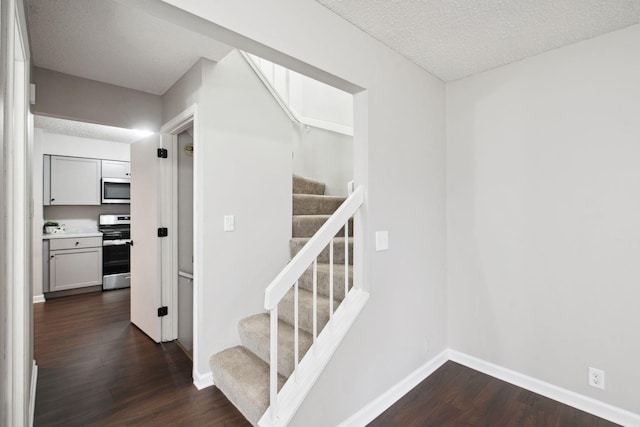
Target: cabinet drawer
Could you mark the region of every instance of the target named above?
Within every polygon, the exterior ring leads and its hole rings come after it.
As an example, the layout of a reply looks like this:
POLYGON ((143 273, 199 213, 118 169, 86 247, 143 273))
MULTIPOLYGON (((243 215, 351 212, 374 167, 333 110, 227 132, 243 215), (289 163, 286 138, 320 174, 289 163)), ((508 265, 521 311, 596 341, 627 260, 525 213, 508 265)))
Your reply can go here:
POLYGON ((96 247, 102 247, 102 237, 82 237, 80 238, 58 238, 50 240, 50 250, 70 249, 74 249, 96 247))

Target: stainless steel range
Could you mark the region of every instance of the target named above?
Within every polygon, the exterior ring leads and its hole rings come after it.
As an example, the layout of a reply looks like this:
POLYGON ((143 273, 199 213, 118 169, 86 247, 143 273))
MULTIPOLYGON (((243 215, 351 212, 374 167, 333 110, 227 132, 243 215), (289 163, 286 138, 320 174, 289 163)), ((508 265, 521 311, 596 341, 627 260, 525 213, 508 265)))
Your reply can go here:
POLYGON ((131 244, 130 233, 130 215, 99 215, 99 231, 103 233, 103 290, 109 290, 130 287, 130 248, 131 244))

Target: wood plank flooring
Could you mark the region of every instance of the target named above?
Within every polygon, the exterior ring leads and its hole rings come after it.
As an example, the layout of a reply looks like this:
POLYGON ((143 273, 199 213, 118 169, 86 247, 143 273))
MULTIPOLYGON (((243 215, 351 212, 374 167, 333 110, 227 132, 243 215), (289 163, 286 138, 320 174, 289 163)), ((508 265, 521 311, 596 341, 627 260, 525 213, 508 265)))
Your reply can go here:
POLYGON ((124 425, 147 426, 249 426, 248 422, 216 387, 198 391, 192 383, 191 362, 176 343, 156 344, 129 322, 129 289, 60 298, 34 305, 34 338, 35 356, 39 371, 36 396, 35 426, 115 426, 124 425))
MULTIPOLYGON (((176 343, 156 344, 129 322, 129 291, 125 289, 61 298, 34 305, 35 355, 39 368, 35 412, 35 426, 248 426, 247 421, 215 386, 197 392, 191 378, 191 362, 176 343)), ((458 427, 466 426, 519 427, 537 426, 608 427, 614 424, 483 374, 452 362, 448 362, 370 424, 374 427, 383 426, 458 427)))
POLYGON ((613 423, 502 381, 453 362, 449 361, 417 386, 371 423, 371 427, 393 426, 448 427, 478 426, 497 427, 602 427, 618 426, 613 423))

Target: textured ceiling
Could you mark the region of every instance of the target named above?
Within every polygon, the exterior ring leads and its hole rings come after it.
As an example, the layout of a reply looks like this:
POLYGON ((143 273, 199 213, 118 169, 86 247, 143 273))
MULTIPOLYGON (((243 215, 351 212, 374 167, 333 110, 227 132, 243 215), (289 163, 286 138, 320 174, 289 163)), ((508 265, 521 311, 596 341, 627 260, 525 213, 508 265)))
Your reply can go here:
POLYGON ((640 22, 640 0, 316 0, 385 44, 444 81, 451 81, 563 46, 619 29, 640 22))
POLYGON ((126 143, 132 143, 137 141, 149 134, 146 132, 109 126, 81 122, 42 116, 34 115, 34 127, 43 129, 52 133, 66 135, 74 136, 92 139, 112 141, 126 143))
POLYGON ((136 8, 132 8, 112 0, 27 0, 27 14, 33 63, 37 66, 69 74, 155 94, 161 95, 202 56, 217 62, 230 51, 230 47, 175 25, 167 23, 136 8))

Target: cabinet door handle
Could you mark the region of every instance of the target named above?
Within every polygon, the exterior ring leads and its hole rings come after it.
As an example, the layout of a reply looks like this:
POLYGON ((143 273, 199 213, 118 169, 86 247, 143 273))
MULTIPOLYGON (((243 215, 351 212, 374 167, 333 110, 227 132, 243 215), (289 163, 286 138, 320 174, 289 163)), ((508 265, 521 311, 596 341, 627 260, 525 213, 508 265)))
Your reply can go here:
POLYGON ((132 241, 130 241, 129 244, 130 246, 134 246, 134 242, 132 241))
POLYGON ((81 242, 75 242, 75 244, 77 247, 80 243, 81 242))
POLYGON ((54 255, 51 255, 50 258, 53 259, 54 257, 54 255))
POLYGON ((51 200, 51 202, 55 201, 55 198, 51 198, 50 202, 51 200))

